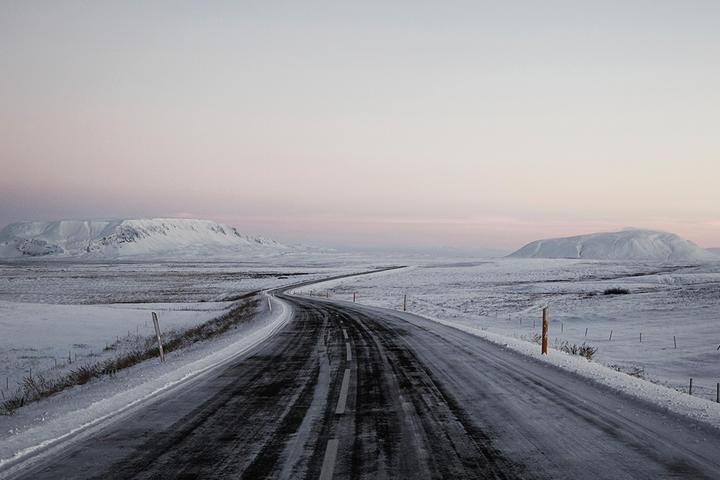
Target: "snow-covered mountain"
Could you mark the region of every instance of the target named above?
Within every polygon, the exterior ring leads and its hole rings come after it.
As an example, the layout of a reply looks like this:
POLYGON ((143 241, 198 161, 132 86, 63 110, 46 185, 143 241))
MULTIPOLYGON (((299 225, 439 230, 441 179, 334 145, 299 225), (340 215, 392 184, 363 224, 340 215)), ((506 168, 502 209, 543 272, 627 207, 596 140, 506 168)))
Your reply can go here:
POLYGON ((619 232, 596 233, 592 234, 561 238, 538 240, 528 244, 510 255, 511 257, 532 258, 579 258, 613 260, 627 260, 677 262, 690 262, 720 260, 719 257, 689 241, 671 233, 657 231, 634 229, 626 229, 619 232))
POLYGON ((291 248, 272 240, 240 234, 234 227, 206 220, 167 218, 147 219, 95 220, 65 220, 46 222, 22 222, 11 224, 0 230, 0 258, 36 257, 49 258, 126 259, 172 259, 177 260, 238 259, 277 254, 291 248))

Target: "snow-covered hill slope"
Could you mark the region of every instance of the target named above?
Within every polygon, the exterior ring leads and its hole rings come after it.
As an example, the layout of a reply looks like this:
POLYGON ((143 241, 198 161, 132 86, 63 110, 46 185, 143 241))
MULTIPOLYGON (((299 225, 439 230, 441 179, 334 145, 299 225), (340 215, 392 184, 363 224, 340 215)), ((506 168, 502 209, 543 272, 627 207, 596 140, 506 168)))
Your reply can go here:
POLYGON ((172 259, 183 260, 242 259, 250 257, 278 254, 290 248, 272 240, 240 234, 234 227, 206 220, 167 218, 150 219, 116 220, 64 220, 48 222, 23 222, 11 224, 0 231, 0 258, 27 258, 40 257, 49 259, 56 258, 118 259, 172 259))
POLYGON ((674 262, 699 262, 720 260, 720 257, 698 246, 692 242, 671 233, 657 231, 633 229, 628 229, 618 232, 597 233, 563 238, 547 239, 531 242, 510 255, 511 257, 528 258, 580 258, 610 260, 628 260, 674 262))

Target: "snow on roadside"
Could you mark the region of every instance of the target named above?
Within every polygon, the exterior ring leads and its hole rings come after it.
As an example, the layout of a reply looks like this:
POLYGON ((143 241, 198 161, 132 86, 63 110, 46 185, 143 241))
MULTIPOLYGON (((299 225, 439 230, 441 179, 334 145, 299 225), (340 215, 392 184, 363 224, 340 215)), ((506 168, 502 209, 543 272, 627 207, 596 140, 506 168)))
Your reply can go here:
MULTIPOLYGON (((411 321, 414 315, 461 330, 522 354, 575 373, 612 389, 661 407, 678 414, 684 415, 720 428, 720 404, 697 396, 692 396, 674 389, 623 373, 595 361, 589 362, 585 358, 568 354, 551 348, 548 356, 541 355, 539 346, 532 342, 501 333, 489 332, 484 325, 502 325, 503 322, 483 323, 475 315, 419 302, 416 297, 420 294, 420 285, 408 284, 409 274, 426 277, 423 287, 435 289, 422 295, 446 296, 447 286, 442 283, 443 278, 423 272, 421 267, 410 267, 405 269, 323 282, 306 286, 292 293, 305 295, 311 289, 322 294, 327 290, 331 290, 330 299, 336 302, 351 305, 352 293, 358 291, 358 302, 364 308, 392 311, 394 315, 405 316, 411 321), (412 305, 415 315, 402 313, 402 290, 415 289, 412 305), (379 274, 385 277, 379 283, 379 274)), ((525 280, 525 276, 512 271, 502 272, 503 260, 489 262, 489 267, 499 271, 493 275, 493 283, 496 275, 519 276, 510 281, 525 280)), ((616 269, 621 276, 626 273, 624 267, 604 264, 592 265, 589 271, 576 274, 579 279, 584 278, 586 274, 609 269, 616 269)), ((535 272, 542 278, 536 279, 547 289, 547 277, 552 277, 545 268, 552 262, 545 262, 542 269, 535 272)), ((497 302, 508 302, 510 297, 502 296, 497 302)), ((554 261, 558 265, 567 265, 567 261, 554 261)), ((471 295, 478 296, 477 284, 471 295)), ((717 275, 713 275, 710 280, 717 281, 717 275)), ((495 291, 492 284, 488 291, 495 291)), ((508 264, 519 263, 514 260, 508 264)), ((669 277, 677 279, 679 275, 669 277)), ((669 307, 675 309, 677 304, 669 307)))
POLYGON ((694 396, 626 374, 592 361, 588 361, 583 357, 573 355, 554 349, 549 349, 547 356, 541 354, 539 345, 531 342, 520 340, 447 321, 431 318, 435 322, 461 330, 522 354, 567 370, 628 395, 665 408, 670 411, 702 421, 720 429, 720 404, 694 396))
POLYGON ((315 267, 228 263, 108 263, 30 262, 0 263, 0 398, 12 396, 30 374, 37 380, 39 375, 48 381, 61 376, 83 364, 101 362, 135 347, 154 334, 150 312, 158 312, 162 332, 195 326, 220 315, 232 304, 232 298, 254 291, 278 287, 295 281, 320 279, 332 274, 354 271, 349 266, 315 267))
POLYGON ((147 361, 118 373, 115 379, 105 378, 66 390, 41 401, 26 406, 12 416, 0 417, 0 469, 15 469, 17 463, 40 452, 49 452, 56 448, 60 448, 77 436, 130 413, 136 408, 171 391, 176 387, 210 370, 217 368, 246 353, 285 325, 292 317, 292 307, 272 297, 272 313, 266 309, 249 324, 239 328, 231 334, 178 351, 168 354, 166 363, 160 365, 154 361, 147 361))
POLYGON ((0 389, 8 396, 32 370, 34 376, 41 374, 47 378, 89 361, 95 362, 116 355, 115 347, 121 348, 123 344, 113 345, 116 339, 135 339, 136 335, 143 337, 155 334, 150 312, 157 312, 162 332, 192 327, 220 315, 231 306, 233 302, 122 304, 98 305, 60 305, 10 302, 0 300, 0 377, 3 381, 0 389), (68 364, 68 355, 72 356, 72 364, 68 364), (113 350, 105 350, 109 343, 113 350))

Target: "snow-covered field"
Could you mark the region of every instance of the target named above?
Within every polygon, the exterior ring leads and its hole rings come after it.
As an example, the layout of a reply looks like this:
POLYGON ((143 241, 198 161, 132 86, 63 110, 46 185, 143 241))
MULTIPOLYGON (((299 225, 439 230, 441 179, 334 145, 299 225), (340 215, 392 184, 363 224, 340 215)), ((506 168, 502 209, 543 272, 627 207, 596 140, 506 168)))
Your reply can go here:
MULTIPOLYGON (((715 386, 720 378, 720 263, 689 266, 603 261, 499 258, 460 263, 428 264, 316 284, 303 290, 323 294, 329 288, 331 298, 351 301, 355 292, 359 303, 402 310, 404 294, 408 296, 408 311, 484 334, 501 343, 511 336, 520 341, 506 341, 509 347, 533 356, 537 347, 526 342, 540 331, 541 308, 551 307, 550 345, 585 342, 599 349, 590 365, 583 359, 552 352, 550 361, 602 382, 613 376, 611 387, 645 398, 656 398, 659 403, 701 419, 714 420, 715 386), (600 363, 686 393, 690 376, 694 378, 693 398, 601 368, 600 363), (604 290, 615 287, 630 290, 627 295, 603 295, 604 290)), ((232 298, 242 293, 340 274, 371 270, 369 259, 348 261, 339 257, 330 262, 310 258, 312 266, 267 266, 231 263, 170 264, 166 263, 105 264, 52 262, 2 263, 0 272, 0 390, 13 390, 32 367, 34 375, 57 375, 84 362, 91 362, 117 351, 104 348, 116 342, 118 350, 135 336, 153 334, 150 311, 158 312, 162 329, 187 327, 217 316, 229 306, 232 298), (66 365, 69 353, 74 364, 66 365)), ((167 364, 143 362, 111 379, 103 378, 21 408, 15 415, 0 417, 0 463, 24 452, 120 411, 137 400, 162 393, 187 378, 230 358, 234 352, 248 348, 290 318, 278 301, 275 312, 246 329, 172 354, 167 364)))
POLYGON ((94 362, 108 358, 134 345, 135 338, 154 334, 151 312, 157 312, 162 330, 187 328, 218 316, 232 304, 231 299, 245 293, 346 272, 346 267, 262 267, 255 265, 228 263, 94 263, 26 262, 22 263, 0 263, 0 393, 7 395, 16 390, 27 375, 51 378, 87 362, 94 362))
POLYGON ((551 312, 550 347, 566 341, 573 345, 585 343, 598 348, 594 361, 687 393, 690 378, 693 377, 693 395, 715 401, 720 374, 720 263, 686 266, 646 263, 579 260, 517 259, 503 258, 476 262, 416 267, 330 282, 314 286, 315 291, 324 293, 327 288, 333 298, 351 300, 354 292, 359 303, 402 310, 404 294, 408 296, 408 311, 431 318, 508 337, 529 340, 540 333, 542 308, 549 305, 551 312), (603 295, 604 290, 615 287, 630 290, 627 295, 603 295))

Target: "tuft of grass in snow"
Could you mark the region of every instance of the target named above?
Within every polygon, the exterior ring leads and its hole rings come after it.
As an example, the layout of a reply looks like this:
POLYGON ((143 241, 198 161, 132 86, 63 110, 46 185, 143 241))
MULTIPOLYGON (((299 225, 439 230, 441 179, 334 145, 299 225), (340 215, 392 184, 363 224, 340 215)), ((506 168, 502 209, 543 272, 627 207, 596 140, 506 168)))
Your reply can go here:
POLYGON ((613 364, 608 367, 620 372, 628 375, 643 379, 645 378, 645 372, 644 367, 638 366, 634 366, 625 368, 617 364, 613 364))
POLYGON ((605 295, 617 295, 628 294, 630 293, 628 289, 620 288, 608 288, 610 289, 606 289, 603 293, 605 295))
POLYGON ((574 344, 570 345, 568 341, 563 341, 560 345, 555 347, 560 350, 573 355, 578 355, 584 357, 589 361, 590 361, 598 350, 599 348, 588 345, 584 342, 580 345, 574 344))
MULTIPOLYGON (((45 398, 71 387, 85 384, 98 377, 114 375, 118 370, 126 369, 146 360, 159 356, 155 336, 140 339, 138 346, 111 359, 79 366, 62 376, 55 379, 46 379, 43 375, 26 376, 15 393, 0 403, 0 415, 10 415, 25 404, 45 398)), ((165 354, 220 335, 244 322, 250 321, 254 316, 260 301, 256 291, 236 298, 241 303, 226 313, 197 326, 184 330, 171 330, 163 334, 163 346, 165 354)), ((115 350, 115 346, 111 346, 104 350, 115 350)))
MULTIPOLYGON (((581 345, 571 344, 567 340, 553 345, 551 347, 569 354, 585 357, 589 362, 593 357, 597 352, 599 347, 594 347, 583 342, 581 345)), ((540 334, 536 334, 532 337, 531 341, 540 345, 542 341, 542 337, 540 334)))

